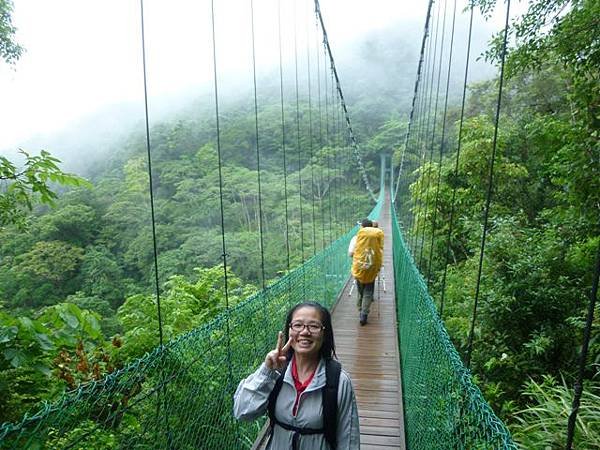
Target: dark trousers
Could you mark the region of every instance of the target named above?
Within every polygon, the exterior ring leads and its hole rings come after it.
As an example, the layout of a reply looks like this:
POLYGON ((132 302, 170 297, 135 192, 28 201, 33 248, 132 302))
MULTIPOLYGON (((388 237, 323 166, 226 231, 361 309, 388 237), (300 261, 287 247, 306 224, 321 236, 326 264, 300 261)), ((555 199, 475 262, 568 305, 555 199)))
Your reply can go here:
POLYGON ((371 304, 373 300, 375 282, 367 283, 362 283, 358 280, 356 280, 357 288, 358 293, 357 306, 361 313, 367 316, 369 313, 371 304))

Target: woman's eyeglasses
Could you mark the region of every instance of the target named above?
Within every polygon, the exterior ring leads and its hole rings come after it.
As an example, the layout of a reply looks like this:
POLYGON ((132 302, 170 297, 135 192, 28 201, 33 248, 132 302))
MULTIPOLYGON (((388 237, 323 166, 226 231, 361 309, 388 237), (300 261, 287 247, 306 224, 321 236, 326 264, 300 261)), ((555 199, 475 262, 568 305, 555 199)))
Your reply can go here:
POLYGON ((290 324, 290 329, 295 332, 302 332, 306 327, 311 334, 315 334, 321 332, 325 328, 322 324, 318 323, 310 323, 306 324, 302 322, 296 321, 291 323, 290 324))

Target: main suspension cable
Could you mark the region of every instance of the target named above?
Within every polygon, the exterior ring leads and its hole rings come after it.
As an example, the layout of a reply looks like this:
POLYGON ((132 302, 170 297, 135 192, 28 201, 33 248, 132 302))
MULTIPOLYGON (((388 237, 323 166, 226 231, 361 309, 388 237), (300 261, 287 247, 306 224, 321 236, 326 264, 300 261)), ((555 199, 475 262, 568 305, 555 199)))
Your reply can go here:
POLYGON ((323 43, 329 57, 331 69, 335 78, 336 88, 341 102, 345 117, 347 129, 353 146, 355 150, 355 155, 359 163, 365 184, 373 200, 377 200, 371 188, 363 163, 359 146, 354 134, 344 98, 339 78, 330 46, 326 30, 320 9, 319 0, 314 0, 315 8, 315 13, 320 23, 323 36, 323 43))

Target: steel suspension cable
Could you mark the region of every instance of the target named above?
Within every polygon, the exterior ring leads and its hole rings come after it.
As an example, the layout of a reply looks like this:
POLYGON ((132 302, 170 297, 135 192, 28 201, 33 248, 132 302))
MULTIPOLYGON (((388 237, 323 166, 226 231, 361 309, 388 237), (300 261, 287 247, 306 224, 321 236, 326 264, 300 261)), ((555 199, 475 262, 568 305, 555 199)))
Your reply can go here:
MULTIPOLYGON (((404 163, 405 158, 405 154, 407 150, 414 117, 416 100, 421 78, 421 73, 424 60, 425 47, 429 31, 429 24, 433 2, 433 0, 429 0, 428 5, 419 59, 413 95, 407 128, 404 141, 404 145, 399 166, 397 180, 395 189, 393 190, 392 201, 395 203, 404 163)), ((393 189, 393 167, 391 167, 391 186, 393 189)))
POLYGON ((339 236, 340 220, 340 200, 341 196, 339 182, 340 184, 339 173, 337 141, 337 123, 335 119, 336 110, 333 74, 333 69, 332 67, 330 72, 331 100, 331 113, 332 135, 333 162, 335 194, 334 210, 336 234, 336 240, 339 236))
POLYGON ((281 25, 281 0, 278 0, 278 33, 279 55, 280 94, 280 102, 282 145, 283 166, 284 186, 285 219, 286 264, 287 273, 290 273, 290 253, 289 218, 289 209, 288 194, 287 171, 286 146, 285 114, 284 109, 283 67, 282 48, 281 25))
POLYGON ((491 157, 489 165, 488 182, 484 213, 484 217, 477 276, 475 297, 474 299, 472 317, 467 346, 467 351, 465 359, 465 365, 470 368, 471 357, 474 337, 474 333, 480 290, 482 272, 489 216, 493 184, 494 165, 497 146, 497 142, 502 95, 506 54, 510 8, 510 0, 507 0, 505 24, 502 48, 499 84, 494 127, 494 132, 491 157))
POLYGON ((439 200, 439 195, 441 176, 441 172, 443 153, 445 142, 447 113, 448 109, 448 104, 450 80, 452 65, 454 39, 456 16, 456 0, 454 0, 453 7, 450 45, 449 54, 445 96, 444 105, 444 110, 442 122, 442 129, 440 146, 439 151, 438 172, 433 213, 430 250, 429 255, 429 259, 427 267, 427 281, 428 286, 431 280, 431 271, 433 251, 435 237, 437 224, 437 212, 439 200))
MULTIPOLYGON (((211 17, 213 61, 214 92, 215 100, 215 115, 218 169, 220 210, 221 232, 222 249, 225 305, 227 354, 228 382, 230 388, 234 380, 232 368, 233 368, 231 350, 230 317, 229 298, 228 277, 226 243, 224 213, 223 188, 222 159, 220 127, 219 98, 217 68, 215 23, 214 0, 211 0, 211 17)), ((238 430, 237 423, 235 428, 237 436, 238 430)))
POLYGON ((322 250, 326 247, 325 224, 325 211, 323 203, 324 191, 324 161, 322 161, 323 157, 323 137, 322 114, 321 87, 321 76, 319 48, 320 49, 318 38, 318 22, 315 23, 317 33, 315 33, 316 43, 316 48, 317 76, 318 113, 319 115, 319 156, 320 166, 320 190, 319 194, 321 218, 322 246, 322 250))
POLYGON ((591 334, 598 289, 600 274, 600 243, 597 250, 595 265, 595 272, 592 281, 592 287, 590 293, 590 298, 584 331, 582 347, 579 359, 578 375, 574 385, 574 396, 571 411, 568 420, 566 450, 571 450, 572 448, 575 431, 575 426, 581 398, 588 351, 591 338, 591 334))
POLYGON ((433 54, 430 53, 429 67, 431 72, 428 76, 428 82, 426 88, 426 97, 424 102, 424 106, 427 112, 423 118, 420 145, 422 147, 421 156, 421 164, 419 169, 418 186, 417 184, 418 192, 416 200, 417 204, 417 211, 414 218, 415 222, 414 227, 415 227, 413 241, 413 246, 415 250, 415 262, 418 241, 421 223, 421 210, 423 206, 423 199, 425 182, 424 180, 425 176, 424 172, 428 138, 431 115, 431 107, 433 96, 433 88, 435 76, 435 62, 437 58, 437 46, 439 27, 440 6, 436 6, 436 22, 433 39, 430 42, 430 51, 433 46, 433 54))
POLYGON ((360 150, 354 134, 344 98, 339 77, 336 69, 334 60, 326 30, 320 9, 319 0, 314 0, 315 8, 315 13, 320 23, 323 36, 323 43, 329 57, 332 73, 335 78, 336 89, 340 98, 345 117, 347 127, 361 170, 365 184, 373 200, 376 201, 376 198, 372 190, 363 164, 360 150))
POLYGON ((314 167, 313 130, 312 103, 311 74, 310 41, 310 31, 309 33, 310 24, 307 14, 306 21, 306 39, 307 61, 308 98, 309 133, 309 149, 310 163, 311 185, 311 195, 312 219, 313 256, 314 254, 315 256, 317 247, 316 240, 315 206, 315 188, 314 167))
POLYGON ((417 228, 421 206, 422 174, 422 167, 424 166, 425 148, 423 144, 427 133, 425 127, 428 116, 431 93, 430 87, 432 83, 430 73, 433 73, 432 61, 433 59, 433 44, 437 39, 437 34, 439 23, 439 9, 437 4, 434 4, 436 15, 436 19, 433 32, 427 45, 424 77, 425 75, 425 82, 422 86, 420 104, 420 111, 418 125, 418 130, 415 141, 415 146, 416 154, 418 158, 417 163, 418 175, 415 180, 414 191, 411 195, 411 200, 413 200, 413 212, 410 217, 411 221, 410 225, 411 241, 411 246, 416 262, 417 228))
MULTIPOLYGON (((164 347, 163 340, 162 312, 160 295, 158 257, 156 228, 155 205, 153 190, 152 169, 151 144, 149 125, 149 117, 146 56, 145 30, 144 9, 144 1, 140 0, 140 14, 141 36, 144 102, 146 146, 148 164, 147 166, 148 170, 151 222, 153 255, 154 275, 154 280, 157 304, 157 314, 159 337, 159 345, 162 351, 164 347)), ((160 411, 164 407, 163 403, 166 396, 163 388, 157 391, 156 415, 157 421, 160 416, 160 411)), ((170 422, 165 414, 167 440, 170 444, 171 439, 170 422)), ((160 376, 162 381, 164 381, 164 372, 161 365, 160 376)))
POLYGON ((159 282, 158 271, 158 259, 157 240, 155 220, 155 204, 153 190, 152 170, 151 143, 149 127, 149 117, 147 79, 146 51, 145 38, 144 13, 143 0, 140 0, 141 26, 142 59, 143 73, 144 102, 145 114, 146 148, 147 152, 149 187, 151 218, 152 241, 153 249, 154 279, 157 302, 157 313, 159 333, 159 344, 162 349, 163 346, 163 333, 161 307, 159 282))
POLYGON ((304 221, 303 212, 302 189, 302 149, 300 139, 300 123, 299 100, 298 62, 297 28, 297 0, 294 0, 294 49, 295 71, 295 85, 296 107, 296 139, 298 162, 298 184, 299 190, 298 194, 299 202, 300 226, 301 260, 302 265, 301 268, 303 280, 303 300, 306 300, 306 275, 304 265, 305 260, 304 245, 304 221))
POLYGON ((324 58, 324 76, 325 84, 324 88, 325 94, 325 108, 326 130, 327 150, 326 154, 327 164, 328 207, 329 217, 329 244, 333 241, 332 209, 332 201, 333 189, 331 177, 330 154, 330 131, 329 114, 328 95, 327 72, 327 57, 325 48, 323 48, 324 58))
MULTIPOLYGON (((416 119, 412 119, 415 121, 415 131, 412 137, 408 142, 409 149, 413 152, 418 162, 420 137, 422 130, 423 107, 425 100, 425 87, 428 77, 428 66, 429 60, 427 59, 425 63, 422 78, 425 78, 425 83, 422 83, 417 94, 417 104, 415 112, 416 119)), ((416 200, 410 190, 410 179, 406 175, 406 193, 408 197, 408 211, 406 227, 408 234, 407 241, 412 252, 414 255, 413 231, 413 227, 416 211, 416 200)), ((406 172, 412 174, 416 168, 415 161, 411 161, 411 168, 406 172)))
POLYGON ((258 193, 259 221, 259 242, 261 262, 261 273, 262 289, 264 290, 266 286, 264 249, 263 228, 262 192, 261 179, 260 151, 259 140, 258 108, 257 91, 256 68, 255 34, 254 19, 254 0, 250 0, 251 18, 252 53, 253 80, 254 96, 255 131, 256 157, 258 193))
POLYGON ((437 125, 438 107, 439 100, 442 69, 442 64, 444 52, 446 24, 447 0, 444 0, 444 7, 442 24, 441 41, 437 79, 433 118, 432 123, 432 130, 430 142, 430 148, 427 175, 427 183, 425 189, 425 205, 420 252, 419 265, 421 267, 422 273, 425 273, 423 259, 425 244, 425 235, 427 226, 427 216, 429 212, 430 200, 430 188, 432 173, 432 168, 434 151, 437 125))
MULTIPOLYGON (((462 137, 466 98, 466 94, 469 70, 470 55, 472 40, 472 35, 474 7, 471 3, 470 10, 469 26, 468 33, 466 58, 460 114, 456 156, 454 172, 455 181, 458 175, 462 137)), ((446 251, 443 275, 442 280, 440 306, 440 317, 443 317, 445 293, 447 274, 447 270, 449 262, 450 253, 451 237, 453 229, 456 197, 457 188, 455 183, 453 187, 448 228, 448 232, 446 244, 446 251)))

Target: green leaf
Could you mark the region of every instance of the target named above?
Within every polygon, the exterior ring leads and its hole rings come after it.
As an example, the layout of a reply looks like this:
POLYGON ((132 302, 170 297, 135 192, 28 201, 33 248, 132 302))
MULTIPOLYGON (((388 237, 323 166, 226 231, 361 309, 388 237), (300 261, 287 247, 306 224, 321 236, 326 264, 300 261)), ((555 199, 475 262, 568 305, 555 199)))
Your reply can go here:
POLYGON ((52 370, 46 365, 42 363, 34 363, 32 367, 39 372, 43 373, 44 375, 49 376, 52 374, 52 370))
POLYGON ((18 327, 14 326, 6 327, 7 326, 3 326, 1 327, 0 328, 0 343, 5 343, 10 341, 16 337, 18 332, 18 327))
POLYGON ((77 317, 69 311, 63 310, 59 311, 59 315, 64 322, 71 328, 75 329, 78 328, 80 323, 77 317))
POLYGON ((49 336, 43 333, 35 333, 35 335, 36 339, 39 344, 41 349, 45 351, 48 351, 54 349, 54 343, 50 340, 49 336))
POLYGON ((22 351, 18 349, 12 348, 4 350, 3 354, 6 360, 8 360, 13 367, 17 368, 21 366, 27 359, 26 355, 22 351))

